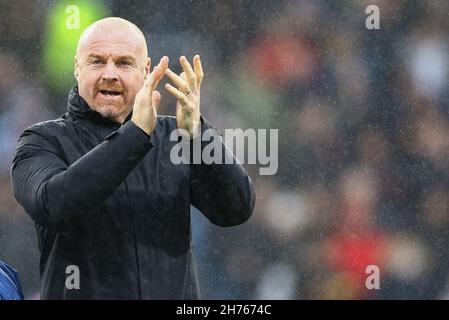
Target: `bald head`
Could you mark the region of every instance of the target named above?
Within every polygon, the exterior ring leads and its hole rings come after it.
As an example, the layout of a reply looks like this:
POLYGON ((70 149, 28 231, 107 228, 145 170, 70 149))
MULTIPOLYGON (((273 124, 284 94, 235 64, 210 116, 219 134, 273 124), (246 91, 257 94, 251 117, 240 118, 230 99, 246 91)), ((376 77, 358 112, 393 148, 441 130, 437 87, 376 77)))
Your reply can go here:
POLYGON ((98 38, 104 41, 119 39, 117 40, 123 39, 123 41, 135 42, 134 45, 139 46, 143 53, 144 59, 148 57, 147 45, 144 34, 142 32, 136 25, 127 20, 117 17, 108 17, 96 21, 84 30, 79 39, 76 52, 76 56, 79 56, 80 52, 89 47, 92 43, 98 42, 98 38))

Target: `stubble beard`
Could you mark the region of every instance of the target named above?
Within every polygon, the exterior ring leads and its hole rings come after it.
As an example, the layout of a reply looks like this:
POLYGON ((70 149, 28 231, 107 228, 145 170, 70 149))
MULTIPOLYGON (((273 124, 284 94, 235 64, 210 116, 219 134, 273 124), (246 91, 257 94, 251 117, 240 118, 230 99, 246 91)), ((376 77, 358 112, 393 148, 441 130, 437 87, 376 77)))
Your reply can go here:
POLYGON ((92 108, 94 110, 100 114, 105 118, 112 120, 119 117, 124 114, 127 110, 126 106, 118 106, 111 104, 105 104, 93 103, 92 108))

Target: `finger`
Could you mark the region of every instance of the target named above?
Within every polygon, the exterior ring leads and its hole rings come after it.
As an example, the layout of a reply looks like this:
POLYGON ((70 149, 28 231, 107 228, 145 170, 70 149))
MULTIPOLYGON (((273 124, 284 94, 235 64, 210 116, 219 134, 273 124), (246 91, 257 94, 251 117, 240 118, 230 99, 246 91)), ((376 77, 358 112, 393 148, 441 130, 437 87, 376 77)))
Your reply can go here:
POLYGON ((152 71, 156 71, 154 75, 154 81, 152 86, 152 90, 154 90, 158 85, 160 81, 164 76, 165 74, 165 69, 168 67, 163 65, 162 66, 158 66, 158 69, 152 71))
POLYGON ((160 81, 164 76, 165 75, 165 71, 168 67, 169 60, 168 57, 164 56, 161 60, 157 67, 157 70, 153 70, 153 72, 155 72, 154 76, 154 80, 153 89, 156 88, 160 81))
POLYGON ((181 56, 180 59, 180 63, 187 77, 187 80, 191 89, 191 90, 195 91, 197 87, 196 76, 190 64, 185 56, 181 56))
POLYGON ((159 106, 161 99, 161 93, 160 95, 159 91, 155 90, 153 91, 152 92, 152 106, 153 106, 157 109, 159 106))
POLYGON ((155 66, 152 72, 150 72, 144 83, 144 88, 149 91, 151 92, 154 89, 156 80, 155 79, 155 72, 157 72, 159 64, 156 66, 155 66))
POLYGON ((181 104, 182 105, 186 105, 188 101, 187 100, 187 96, 182 92, 174 87, 170 84, 167 83, 165 86, 165 89, 175 97, 181 104))
POLYGON ((150 91, 154 90, 157 86, 159 82, 163 77, 165 75, 165 71, 168 67, 168 63, 169 61, 168 57, 164 56, 160 61, 158 65, 153 69, 145 83, 145 85, 150 91))
MULTIPOLYGON (((182 72, 180 75, 180 77, 186 81, 187 81, 187 77, 185 73, 186 72, 182 72)), ((192 91, 188 91, 184 93, 187 97, 188 95, 188 94, 192 91)))
POLYGON ((195 56, 193 59, 194 71, 196 76, 197 84, 198 88, 200 88, 204 75, 202 66, 201 62, 200 57, 199 55, 195 55, 195 56))
POLYGON ((171 70, 168 67, 167 69, 165 72, 165 73, 169 78, 178 88, 180 90, 183 92, 187 92, 191 90, 189 85, 187 81, 183 79, 171 70))
POLYGON ((151 65, 152 61, 150 57, 148 57, 148 70, 149 71, 145 70, 145 80, 149 77, 151 70, 151 65))

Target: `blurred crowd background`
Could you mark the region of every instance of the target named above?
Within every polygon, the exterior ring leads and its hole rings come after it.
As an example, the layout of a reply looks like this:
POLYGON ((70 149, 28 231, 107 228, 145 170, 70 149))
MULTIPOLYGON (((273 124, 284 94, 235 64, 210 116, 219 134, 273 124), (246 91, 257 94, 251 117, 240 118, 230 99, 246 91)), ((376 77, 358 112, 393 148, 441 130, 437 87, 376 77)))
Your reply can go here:
MULTIPOLYGON (((11 192, 9 170, 17 139, 25 127, 37 122, 58 117, 66 111, 67 93, 75 83, 72 66, 76 42, 83 28, 95 20, 107 16, 120 16, 136 23, 146 35, 152 61, 168 54, 174 70, 181 71, 177 62, 180 55, 191 57, 200 52, 205 72, 202 91, 202 114, 218 128, 236 128, 279 129, 279 171, 273 176, 260 176, 257 164, 246 166, 255 184, 257 197, 255 212, 248 223, 234 228, 222 228, 211 225, 199 212, 192 208, 193 235, 203 299, 449 299, 449 61, 449 5, 449 1, 355 0, 350 1, 294 0, 177 1, 171 0, 50 1, 0 0, 0 259, 18 269, 26 298, 39 299, 39 283, 37 238, 33 222, 16 202, 11 192), (367 30, 365 8, 373 3, 380 8, 380 30, 367 30), (377 265, 380 271, 380 290, 368 290, 365 285, 368 265, 377 265), (80 8, 80 27, 74 29, 67 22, 70 4, 80 8)), ((174 114, 176 102, 163 92, 162 114, 174 114)))

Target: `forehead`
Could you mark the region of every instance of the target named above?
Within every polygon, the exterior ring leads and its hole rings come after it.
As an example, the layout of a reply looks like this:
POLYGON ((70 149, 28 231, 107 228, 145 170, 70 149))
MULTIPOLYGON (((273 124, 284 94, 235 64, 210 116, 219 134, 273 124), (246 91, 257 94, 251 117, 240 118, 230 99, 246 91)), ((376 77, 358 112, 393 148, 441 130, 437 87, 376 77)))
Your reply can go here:
POLYGON ((143 51, 136 48, 131 48, 128 44, 124 43, 115 43, 105 42, 96 42, 89 46, 85 48, 84 52, 82 54, 86 57, 92 55, 107 56, 111 55, 113 57, 119 57, 128 56, 133 57, 136 59, 143 57, 143 51))
POLYGON ((99 28, 89 32, 80 41, 79 54, 82 55, 87 56, 91 54, 97 54, 119 56, 133 56, 137 58, 144 57, 145 53, 145 44, 142 39, 135 34, 132 30, 104 30, 104 28, 99 28))

